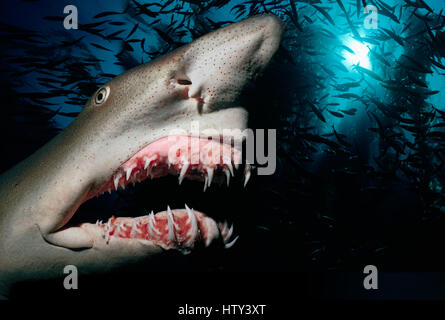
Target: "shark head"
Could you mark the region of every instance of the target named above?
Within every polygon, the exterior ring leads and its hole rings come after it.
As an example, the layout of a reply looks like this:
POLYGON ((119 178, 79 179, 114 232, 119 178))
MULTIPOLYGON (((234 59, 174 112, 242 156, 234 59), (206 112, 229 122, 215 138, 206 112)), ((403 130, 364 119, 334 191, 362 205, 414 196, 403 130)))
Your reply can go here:
POLYGON ((256 78, 267 65, 279 46, 283 29, 282 21, 270 14, 250 18, 212 32, 172 52, 126 72, 105 84, 93 94, 81 113, 64 131, 34 154, 3 175, 0 180, 0 229, 1 239, 0 254, 9 258, 0 263, 0 278, 13 279, 50 276, 59 265, 74 264, 86 270, 101 270, 110 266, 157 254, 167 249, 178 249, 188 252, 198 243, 210 244, 219 241, 230 246, 231 230, 202 213, 189 208, 171 210, 136 218, 111 218, 105 223, 68 226, 68 222, 82 203, 104 192, 125 188, 126 184, 177 173, 180 182, 185 178, 204 180, 204 189, 214 181, 228 181, 238 164, 239 152, 232 142, 242 140, 242 131, 247 127, 248 111, 238 104, 240 96, 245 86, 256 78), (199 125, 199 131, 195 130, 192 124, 199 125))
POLYGON ((84 141, 83 148, 91 148, 91 152, 100 156, 94 169, 95 183, 101 183, 99 176, 109 177, 110 173, 107 167, 115 168, 146 145, 170 134, 175 130, 187 135, 192 135, 191 122, 199 123, 200 131, 213 130, 216 135, 223 135, 223 129, 244 129, 247 125, 247 112, 239 103, 239 96, 246 84, 252 81, 265 67, 279 46, 282 29, 282 22, 274 16, 257 16, 215 31, 200 38, 166 55, 126 72, 107 83, 94 94, 72 128, 89 126, 93 138, 91 143, 84 141))

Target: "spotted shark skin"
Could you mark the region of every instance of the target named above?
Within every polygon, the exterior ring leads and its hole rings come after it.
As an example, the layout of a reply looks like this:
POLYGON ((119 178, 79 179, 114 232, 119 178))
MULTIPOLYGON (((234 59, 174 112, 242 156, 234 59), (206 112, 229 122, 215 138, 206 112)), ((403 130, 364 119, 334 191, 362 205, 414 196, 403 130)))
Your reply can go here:
MULTIPOLYGON (((116 170, 145 147, 167 136, 173 129, 181 129, 191 137, 190 123, 198 120, 201 130, 212 129, 222 134, 223 129, 243 129, 247 127, 248 111, 238 104, 238 98, 245 84, 255 79, 266 66, 279 46, 284 26, 280 19, 271 15, 259 15, 214 31, 174 51, 128 71, 109 81, 91 97, 78 117, 64 130, 35 153, 0 176, 0 295, 7 298, 9 289, 14 283, 36 279, 47 279, 60 276, 65 265, 76 265, 81 273, 105 272, 123 264, 132 263, 158 255, 174 246, 166 246, 164 240, 154 241, 154 238, 135 236, 135 231, 112 233, 105 230, 104 223, 91 224, 87 223, 71 227, 65 226, 81 204, 92 196, 102 191, 104 185, 115 179, 116 170)), ((187 207, 138 218, 143 220, 145 234, 149 235, 154 229, 149 229, 150 221, 158 223, 156 231, 163 224, 168 239, 181 242, 182 247, 191 248, 199 238, 207 244, 222 240, 227 244, 233 230, 202 214, 194 211, 187 207), (185 239, 178 240, 180 233, 185 239)), ((184 171, 184 163, 176 163, 177 170, 184 171)), ((207 178, 214 171, 206 170, 207 178)))

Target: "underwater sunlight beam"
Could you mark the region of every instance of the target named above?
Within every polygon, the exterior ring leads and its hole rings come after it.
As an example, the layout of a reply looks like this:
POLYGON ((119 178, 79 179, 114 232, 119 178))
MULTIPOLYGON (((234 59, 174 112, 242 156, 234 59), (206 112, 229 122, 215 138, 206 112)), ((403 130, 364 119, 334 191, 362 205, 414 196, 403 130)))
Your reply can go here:
POLYGON ((349 36, 346 36, 343 41, 343 48, 341 54, 346 58, 343 62, 347 68, 351 69, 355 65, 359 65, 367 69, 371 69, 371 64, 370 60, 369 55, 370 48, 366 45, 360 42, 349 36))

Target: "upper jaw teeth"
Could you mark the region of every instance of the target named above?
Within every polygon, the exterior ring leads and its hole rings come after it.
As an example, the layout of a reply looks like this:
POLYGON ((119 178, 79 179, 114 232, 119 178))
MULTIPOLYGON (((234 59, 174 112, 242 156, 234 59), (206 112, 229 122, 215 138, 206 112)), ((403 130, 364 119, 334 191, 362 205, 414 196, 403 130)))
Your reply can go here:
POLYGON ((207 168, 208 180, 208 186, 210 186, 213 178, 213 174, 214 170, 213 168, 207 168))
POLYGON ((146 170, 152 161, 156 159, 156 155, 151 156, 153 157, 145 157, 143 158, 144 162, 144 170, 146 170))
MULTIPOLYGON (((121 166, 113 176, 110 184, 107 185, 107 188, 102 189, 100 193, 111 192, 112 189, 116 190, 120 187, 124 189, 127 184, 131 182, 135 183, 144 180, 149 177, 153 178, 164 175, 177 173, 179 186, 187 176, 196 177, 196 173, 201 171, 204 182, 203 191, 210 187, 216 176, 219 184, 222 180, 224 176, 228 187, 230 184, 230 178, 235 176, 234 169, 239 167, 239 164, 235 162, 235 159, 226 158, 222 158, 220 163, 207 165, 200 163, 196 165, 188 162, 186 158, 182 158, 175 162, 171 162, 167 159, 159 154, 153 154, 137 158, 133 158, 121 166)), ((243 185, 246 186, 251 177, 251 167, 247 163, 244 173, 244 178, 243 185)))
POLYGON ((247 164, 246 167, 244 175, 245 175, 244 186, 245 188, 251 176, 251 166, 247 164))
POLYGON ((230 182, 230 173, 229 169, 225 168, 224 171, 224 172, 226 176, 227 186, 229 186, 230 182))
MULTIPOLYGON (((116 173, 113 177, 113 186, 116 191, 120 185, 124 190, 126 183, 132 181, 133 183, 137 181, 143 180, 143 178, 135 178, 139 171, 134 169, 138 167, 134 165, 124 169, 123 168, 124 172, 120 171, 116 173), (125 173, 125 179, 121 179, 124 173, 125 173)), ((205 192, 212 182, 214 178, 215 174, 215 168, 211 167, 204 167, 204 184, 203 191, 205 192)), ((232 163, 228 162, 225 162, 221 170, 224 174, 226 178, 226 183, 228 187, 230 184, 230 177, 234 176, 232 163)), ((184 162, 180 168, 178 179, 179 185, 181 185, 189 170, 191 166, 189 162, 184 162)), ((244 171, 244 180, 243 185, 245 188, 247 184, 251 177, 251 166, 247 164, 244 171)), ((150 169, 149 166, 156 157, 152 157, 150 158, 144 157, 144 169, 150 169)), ((107 190, 111 193, 111 187, 107 190)), ((156 166, 153 163, 152 167, 156 166)))
POLYGON ((205 192, 208 186, 208 176, 207 175, 205 176, 204 185, 203 192, 205 192))
POLYGON ((114 180, 114 187, 116 191, 118 189, 119 181, 122 176, 122 173, 119 172, 119 173, 115 175, 114 180))
POLYGON ((125 168, 126 176, 126 180, 127 182, 130 178, 131 174, 133 170, 136 166, 137 165, 133 165, 133 166, 125 168))
POLYGON ((179 178, 179 184, 180 186, 182 182, 189 167, 189 163, 187 162, 185 162, 181 169, 180 174, 178 180, 179 178))
POLYGON ((234 174, 233 167, 231 161, 229 160, 230 161, 225 161, 224 163, 227 167, 229 169, 230 173, 232 176, 233 178, 234 174))

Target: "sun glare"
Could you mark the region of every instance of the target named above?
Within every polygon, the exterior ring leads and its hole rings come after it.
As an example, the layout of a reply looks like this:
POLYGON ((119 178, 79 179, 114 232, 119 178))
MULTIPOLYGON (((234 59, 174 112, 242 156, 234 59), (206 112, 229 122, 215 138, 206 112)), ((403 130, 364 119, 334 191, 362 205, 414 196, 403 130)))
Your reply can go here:
POLYGON ((354 39, 347 35, 343 41, 344 48, 343 48, 341 53, 345 58, 344 62, 347 67, 351 68, 355 65, 359 65, 364 68, 371 69, 371 65, 369 57, 369 50, 368 46, 354 39))

